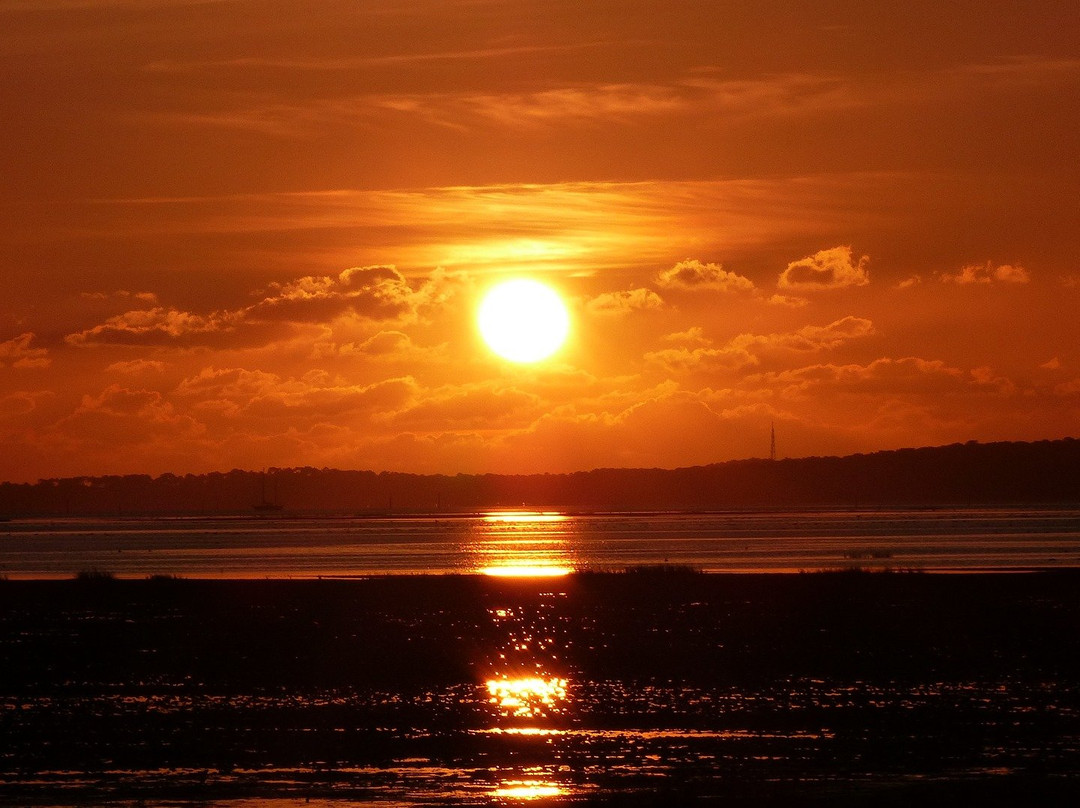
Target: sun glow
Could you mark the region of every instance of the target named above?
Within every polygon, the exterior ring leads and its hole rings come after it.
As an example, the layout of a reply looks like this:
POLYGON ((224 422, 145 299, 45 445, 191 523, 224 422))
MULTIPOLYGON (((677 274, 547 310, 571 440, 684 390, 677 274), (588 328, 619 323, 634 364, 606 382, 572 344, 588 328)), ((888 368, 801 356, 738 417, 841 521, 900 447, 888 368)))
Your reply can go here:
POLYGON ((507 360, 520 363, 537 362, 550 356, 562 346, 569 332, 570 322, 567 310, 560 296, 550 287, 538 281, 527 279, 515 279, 498 284, 487 293, 480 305, 477 315, 477 324, 483 340, 494 353, 507 360))

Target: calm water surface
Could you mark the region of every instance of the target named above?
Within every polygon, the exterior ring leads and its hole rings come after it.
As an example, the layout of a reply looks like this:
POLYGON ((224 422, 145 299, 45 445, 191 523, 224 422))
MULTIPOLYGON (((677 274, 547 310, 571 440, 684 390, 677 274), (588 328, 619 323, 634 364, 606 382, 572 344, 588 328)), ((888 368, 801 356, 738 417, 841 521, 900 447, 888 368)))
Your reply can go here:
MULTIPOLYGON (((1080 768, 1079 620, 1072 576, 1052 590, 1024 587, 1044 576, 810 575, 729 578, 656 570, 631 575, 500 578, 372 578, 360 581, 173 581, 4 583, 11 605, 0 621, 0 804, 247 808, 560 805, 641 797, 649 805, 684 805, 698 797, 750 806, 756 793, 825 799, 863 789, 868 800, 925 783, 1068 782, 1080 768), (398 665, 385 646, 413 661, 398 665), (385 593, 361 603, 363 591, 385 593)), ((187 576, 344 575, 396 572, 546 570, 662 563, 737 570, 889 565, 964 570, 1076 565, 1078 516, 1072 511, 907 512, 570 517, 502 514, 458 519, 198 520, 27 522, 6 525, 4 564, 24 575, 61 575, 93 565, 130 577, 166 571, 187 576)))
POLYGON ((775 512, 758 513, 574 515, 532 512, 500 512, 477 515, 381 518, 271 517, 80 519, 31 519, 0 523, 0 573, 12 578, 68 577, 81 570, 98 569, 122 577, 165 575, 208 578, 355 576, 390 574, 433 574, 537 568, 551 572, 576 569, 610 569, 659 564, 686 565, 710 572, 823 570, 847 567, 942 570, 1000 570, 1080 566, 1080 509, 1000 509, 907 511, 775 512))

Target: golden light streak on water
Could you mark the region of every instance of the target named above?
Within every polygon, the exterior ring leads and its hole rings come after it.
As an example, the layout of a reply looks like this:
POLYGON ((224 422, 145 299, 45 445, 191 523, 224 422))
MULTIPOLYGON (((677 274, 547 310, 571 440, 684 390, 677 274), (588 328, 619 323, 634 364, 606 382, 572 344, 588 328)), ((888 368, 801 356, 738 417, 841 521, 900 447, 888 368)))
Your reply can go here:
POLYGON ((508 780, 501 783, 496 789, 491 792, 490 796, 523 800, 533 800, 548 797, 563 796, 569 794, 568 790, 552 782, 533 780, 508 780))
POLYGON ((540 717, 560 710, 567 697, 567 679, 558 677, 531 677, 509 678, 489 679, 486 684, 489 694, 489 702, 497 707, 503 715, 522 718, 540 717))
POLYGON ((521 509, 488 511, 482 515, 482 522, 475 531, 476 541, 464 548, 473 558, 473 568, 476 572, 490 576, 518 578, 543 578, 564 576, 574 571, 575 567, 572 550, 567 539, 567 530, 573 523, 572 517, 557 511, 537 511, 521 509))
POLYGON ((490 523, 509 523, 513 524, 524 523, 555 522, 567 521, 569 517, 565 514, 557 512, 516 510, 486 512, 483 516, 484 521, 490 523))
POLYGON ((501 577, 558 577, 570 574, 573 570, 569 567, 540 565, 520 565, 510 564, 484 567, 480 570, 483 575, 501 577))

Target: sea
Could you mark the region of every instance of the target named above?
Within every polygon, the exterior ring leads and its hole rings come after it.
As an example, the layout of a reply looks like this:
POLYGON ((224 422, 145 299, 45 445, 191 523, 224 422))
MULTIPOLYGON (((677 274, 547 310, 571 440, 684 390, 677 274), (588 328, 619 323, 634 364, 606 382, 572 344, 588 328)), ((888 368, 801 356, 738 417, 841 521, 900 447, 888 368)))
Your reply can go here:
POLYGON ((506 510, 481 513, 388 516, 244 515, 225 517, 65 518, 19 519, 0 523, 0 574, 9 578, 63 578, 91 571, 123 578, 170 576, 201 578, 300 578, 467 573, 512 574, 528 571, 556 574, 573 570, 609 571, 651 565, 688 566, 703 572, 800 572, 851 568, 916 570, 946 572, 1023 570, 1080 566, 1080 508, 948 508, 921 510, 790 511, 580 514, 556 511, 506 510))
POLYGON ((403 806, 1069 804, 1080 798, 1080 596, 1080 508, 999 508, 579 514, 553 510, 391 516, 259 515, 200 517, 16 519, 0 526, 0 805, 264 808, 403 806))

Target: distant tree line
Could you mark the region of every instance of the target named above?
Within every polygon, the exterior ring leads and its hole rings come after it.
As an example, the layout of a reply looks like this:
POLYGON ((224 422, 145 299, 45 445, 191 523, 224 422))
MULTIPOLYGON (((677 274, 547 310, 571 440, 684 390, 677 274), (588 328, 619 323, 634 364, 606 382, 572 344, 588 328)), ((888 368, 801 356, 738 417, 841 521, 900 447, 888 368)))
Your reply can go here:
POLYGON ((358 514, 464 512, 500 507, 559 508, 593 511, 783 507, 860 507, 1058 503, 1080 503, 1080 441, 1070 438, 1053 441, 955 444, 941 447, 897 450, 847 456, 773 460, 751 459, 678 469, 605 469, 565 474, 503 475, 426 475, 304 467, 192 475, 132 475, 46 479, 33 484, 0 483, 0 516, 103 515, 248 513, 279 510, 283 513, 328 512, 358 514))

